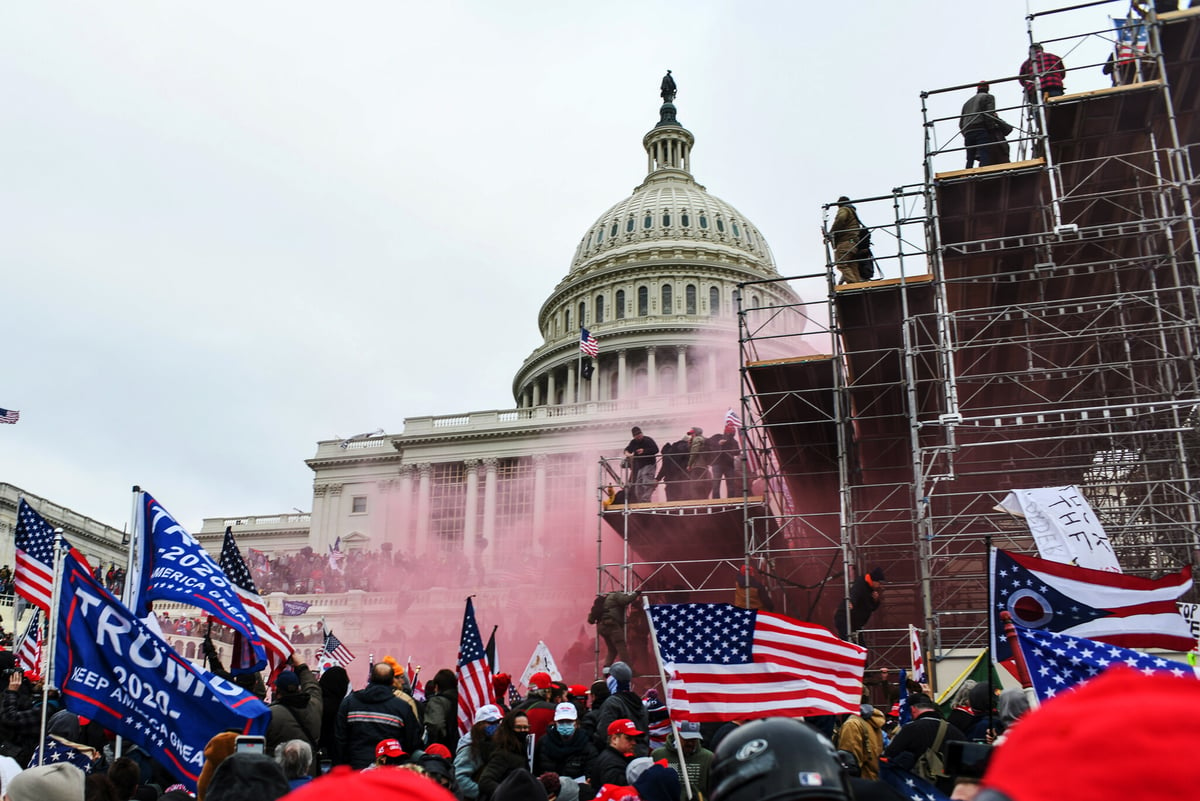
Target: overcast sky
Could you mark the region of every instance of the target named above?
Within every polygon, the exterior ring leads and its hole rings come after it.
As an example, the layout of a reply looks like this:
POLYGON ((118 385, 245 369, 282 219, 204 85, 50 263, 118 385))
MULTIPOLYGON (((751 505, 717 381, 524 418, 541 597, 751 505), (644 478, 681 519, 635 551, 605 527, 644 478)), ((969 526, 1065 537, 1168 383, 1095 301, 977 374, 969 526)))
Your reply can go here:
MULTIPOLYGON (((822 270, 821 205, 840 195, 872 196, 922 179, 921 91, 1014 74, 1027 45, 1025 2, 871 2, 835 5, 793 2, 246 2, 38 2, 0 7, 0 159, 0 285, 5 362, 0 407, 21 410, 20 424, 0 427, 0 479, 118 527, 128 521, 130 485, 143 485, 193 531, 204 517, 279 513, 311 507, 311 473, 303 463, 319 440, 373 430, 402 431, 404 417, 512 407, 511 376, 536 346, 538 308, 566 272, 578 241, 600 214, 642 182, 646 161, 640 138, 658 119, 658 83, 668 67, 678 80, 678 119, 697 136, 691 167, 698 181, 755 221, 787 276, 822 270)), ((1098 31, 1124 4, 1087 12, 1098 31)), ((1096 69, 1069 89, 1106 85, 1096 69)), ((1011 85, 995 91, 1001 107, 1018 100, 1011 85)), ((1103 61, 1103 42, 1087 58, 1103 61)), ((955 111, 970 92, 949 99, 955 111)))

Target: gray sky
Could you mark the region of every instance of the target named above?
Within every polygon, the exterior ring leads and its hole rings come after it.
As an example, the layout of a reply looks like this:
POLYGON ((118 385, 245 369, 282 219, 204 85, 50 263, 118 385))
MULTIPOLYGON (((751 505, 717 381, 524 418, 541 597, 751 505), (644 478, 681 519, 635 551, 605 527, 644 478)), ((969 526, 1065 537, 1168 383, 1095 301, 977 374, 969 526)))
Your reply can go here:
MULTIPOLYGON (((858 198, 922 180, 921 91, 1016 73, 1027 43, 1024 2, 871 2, 838 6, 776 2, 250 2, 39 2, 0 7, 0 95, 8 122, 0 128, 0 253, 6 369, 0 383, 0 407, 20 409, 20 424, 0 427, 0 478, 119 527, 128 519, 130 485, 143 485, 193 531, 205 516, 267 514, 311 507, 311 473, 303 463, 319 440, 382 428, 398 433, 406 416, 513 407, 511 376, 539 343, 535 318, 590 224, 645 177, 641 137, 657 121, 659 79, 669 67, 679 83, 679 120, 697 136, 692 164, 697 180, 753 220, 767 238, 783 274, 815 273, 823 264, 820 205, 844 193, 858 198)), ((1061 47, 1069 62, 1104 60, 1103 42, 1075 52, 1061 47)), ((1098 31, 1124 4, 1087 12, 1098 31)), ((1107 85, 1096 69, 1069 89, 1107 85)), ((1012 85, 995 91, 1001 108, 1018 100, 1012 85)), ((969 91, 946 100, 955 113, 969 91)))

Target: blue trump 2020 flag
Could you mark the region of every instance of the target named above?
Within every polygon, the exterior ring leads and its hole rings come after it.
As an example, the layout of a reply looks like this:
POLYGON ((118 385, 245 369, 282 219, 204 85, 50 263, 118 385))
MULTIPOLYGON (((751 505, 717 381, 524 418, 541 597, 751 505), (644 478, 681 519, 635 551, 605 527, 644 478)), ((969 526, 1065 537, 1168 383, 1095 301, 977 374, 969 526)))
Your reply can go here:
POLYGON ((140 539, 136 545, 134 574, 136 578, 129 597, 129 606, 140 619, 150 614, 150 602, 159 599, 176 601, 194 606, 241 634, 252 647, 252 658, 246 664, 230 672, 250 672, 263 669, 267 662, 262 640, 235 588, 215 561, 183 527, 148 493, 142 493, 140 539))
POLYGON ((95 580, 74 552, 64 557, 54 671, 66 707, 74 713, 100 722, 104 727, 140 746, 194 792, 203 765, 205 744, 216 734, 231 729, 245 734, 264 735, 271 715, 267 706, 232 683, 213 674, 196 670, 95 580))

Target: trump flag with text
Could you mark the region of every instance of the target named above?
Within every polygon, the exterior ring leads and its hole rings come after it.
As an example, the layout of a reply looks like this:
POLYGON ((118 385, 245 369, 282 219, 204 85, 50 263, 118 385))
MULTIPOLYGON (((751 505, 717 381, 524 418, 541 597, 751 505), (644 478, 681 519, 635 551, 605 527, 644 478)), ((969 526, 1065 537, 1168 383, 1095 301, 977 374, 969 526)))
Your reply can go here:
POLYGON ((213 674, 196 670, 96 581, 73 552, 64 557, 55 654, 55 674, 66 708, 137 744, 193 791, 204 763, 204 747, 213 736, 227 730, 264 736, 270 716, 268 706, 232 683, 213 674))
POLYGON ((649 606, 649 612, 668 682, 669 705, 674 718, 699 722, 786 716, 859 713, 867 649, 842 640, 823 627, 759 610, 744 609, 727 604, 669 604, 649 606))

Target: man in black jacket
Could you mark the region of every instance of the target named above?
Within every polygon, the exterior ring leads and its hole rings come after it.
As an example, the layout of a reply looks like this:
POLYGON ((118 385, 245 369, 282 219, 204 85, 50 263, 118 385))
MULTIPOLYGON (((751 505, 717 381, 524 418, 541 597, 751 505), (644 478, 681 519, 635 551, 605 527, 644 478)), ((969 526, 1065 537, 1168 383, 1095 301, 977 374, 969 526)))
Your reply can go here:
MULTIPOLYGON (((610 666, 610 676, 616 685, 616 689, 603 703, 598 710, 596 724, 597 747, 601 748, 611 741, 611 728, 614 722, 623 719, 632 720, 630 728, 644 732, 648 730, 649 722, 649 715, 640 697, 631 690, 632 671, 628 664, 618 661, 610 666)), ((648 756, 649 750, 643 739, 638 739, 633 748, 635 756, 648 756)))
POLYGON ((408 703, 393 694, 394 671, 388 663, 379 663, 373 667, 368 687, 348 695, 341 703, 335 729, 336 752, 335 763, 349 765, 358 771, 374 763, 376 746, 382 739, 397 739, 406 753, 414 753, 421 746, 421 733, 419 725, 408 703))
POLYGON ((323 697, 320 685, 310 669, 293 654, 288 661, 293 670, 281 672, 275 681, 276 694, 270 707, 271 717, 266 734, 265 753, 273 755, 278 744, 297 739, 310 743, 316 753, 320 737, 323 708, 323 697))
MULTIPOLYGON (((964 733, 941 717, 936 703, 927 695, 920 693, 910 696, 909 703, 914 717, 913 721, 901 728, 884 751, 884 755, 890 764, 901 769, 916 773, 917 763, 926 752, 935 746, 944 764, 946 759, 949 741, 963 741, 967 739, 964 733)), ((953 778, 934 778, 939 788, 948 794, 953 790, 953 778)))
POLYGON ((626 768, 635 755, 636 738, 643 736, 646 730, 639 730, 630 719, 620 719, 612 722, 607 728, 607 740, 604 749, 593 759, 589 768, 588 779, 592 787, 597 789, 606 784, 627 785, 626 768))
POLYGON ((457 678, 454 671, 444 667, 436 673, 427 690, 427 699, 424 712, 425 746, 441 742, 453 755, 459 739, 457 724, 458 705, 457 692, 457 678), (436 690, 431 696, 428 689, 436 690))

